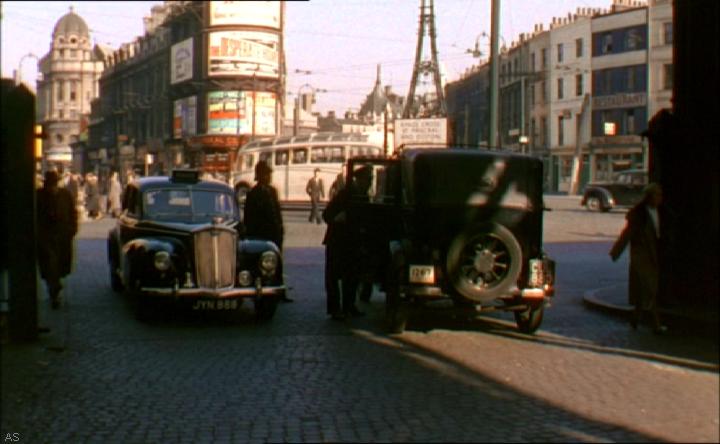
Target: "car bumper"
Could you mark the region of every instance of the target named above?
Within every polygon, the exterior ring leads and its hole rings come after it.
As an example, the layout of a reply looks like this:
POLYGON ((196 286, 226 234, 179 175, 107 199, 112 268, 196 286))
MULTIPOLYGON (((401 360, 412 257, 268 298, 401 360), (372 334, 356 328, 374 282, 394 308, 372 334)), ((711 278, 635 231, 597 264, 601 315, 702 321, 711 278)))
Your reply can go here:
POLYGON ((174 288, 142 287, 141 292, 146 295, 157 297, 190 298, 217 298, 221 299, 230 298, 259 297, 278 296, 282 294, 286 291, 286 286, 283 285, 279 286, 249 287, 220 289, 200 288, 174 288))

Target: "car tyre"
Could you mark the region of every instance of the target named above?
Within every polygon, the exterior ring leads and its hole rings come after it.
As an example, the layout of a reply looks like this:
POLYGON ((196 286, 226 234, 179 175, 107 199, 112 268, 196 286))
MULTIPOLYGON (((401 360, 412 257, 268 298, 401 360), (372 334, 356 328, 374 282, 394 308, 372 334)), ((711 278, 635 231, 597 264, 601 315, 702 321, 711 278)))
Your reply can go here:
POLYGON ((541 306, 530 307, 523 311, 515 311, 514 315, 518 328, 522 333, 531 334, 535 333, 542 323, 544 311, 544 306, 540 305, 541 306))
POLYGON ((277 308, 279 298, 276 296, 271 296, 267 297, 260 297, 256 298, 254 303, 255 315, 256 320, 261 321, 268 321, 273 318, 277 308))
POLYGON ((509 229, 501 225, 492 223, 478 225, 467 230, 456 237, 451 244, 448 250, 446 266, 453 286, 460 295, 474 302, 487 302, 506 294, 511 287, 516 284, 521 271, 522 257, 522 251, 518 241, 509 229))
POLYGON ((588 211, 594 211, 603 212, 607 210, 601 199, 597 196, 589 196, 586 200, 585 205, 588 211))

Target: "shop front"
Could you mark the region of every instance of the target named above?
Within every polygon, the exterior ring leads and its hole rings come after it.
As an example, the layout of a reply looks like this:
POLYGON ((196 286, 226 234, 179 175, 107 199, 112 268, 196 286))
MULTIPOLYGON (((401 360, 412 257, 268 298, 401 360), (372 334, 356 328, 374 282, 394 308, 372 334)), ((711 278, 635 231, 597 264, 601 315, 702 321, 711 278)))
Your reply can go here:
POLYGON ((616 173, 630 169, 646 169, 646 152, 642 138, 636 135, 593 137, 591 143, 591 180, 595 182, 602 181, 611 181, 616 173))

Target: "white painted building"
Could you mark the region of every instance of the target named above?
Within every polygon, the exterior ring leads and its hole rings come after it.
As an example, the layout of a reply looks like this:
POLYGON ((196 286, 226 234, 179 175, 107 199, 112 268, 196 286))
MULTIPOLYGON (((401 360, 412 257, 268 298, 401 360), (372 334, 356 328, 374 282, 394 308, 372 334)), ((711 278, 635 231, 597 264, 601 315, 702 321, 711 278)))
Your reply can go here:
POLYGON ((85 128, 91 109, 91 101, 99 96, 98 81, 104 68, 105 49, 97 45, 93 48, 87 24, 71 7, 69 12, 58 20, 53 30, 49 52, 40 59, 38 66, 41 76, 37 83, 37 121, 42 124, 48 137, 43 143, 43 159, 46 165, 54 164, 68 166, 73 162, 73 154, 70 146, 85 128))
POLYGON ((648 116, 649 120, 659 111, 664 108, 673 108, 671 103, 673 84, 673 15, 672 0, 650 0, 648 15, 649 54, 648 81, 649 87, 648 116))
POLYGON ((549 102, 548 119, 550 156, 554 191, 569 192, 573 178, 579 179, 578 170, 582 170, 582 159, 588 164, 590 129, 591 59, 591 15, 599 11, 588 8, 578 8, 574 14, 569 14, 565 17, 553 18, 550 28, 548 82, 549 102))

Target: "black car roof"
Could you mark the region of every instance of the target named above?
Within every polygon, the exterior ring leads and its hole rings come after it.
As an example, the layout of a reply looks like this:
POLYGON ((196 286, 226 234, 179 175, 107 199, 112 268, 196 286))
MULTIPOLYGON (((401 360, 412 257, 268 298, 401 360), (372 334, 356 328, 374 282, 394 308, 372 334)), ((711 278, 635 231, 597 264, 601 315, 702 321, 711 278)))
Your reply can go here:
POLYGON ((173 182, 169 176, 150 176, 137 179, 132 183, 142 192, 152 189, 157 189, 161 188, 165 189, 169 188, 188 189, 188 188, 222 192, 232 192, 232 188, 230 186, 223 182, 215 180, 201 180, 195 183, 181 182, 173 182))

